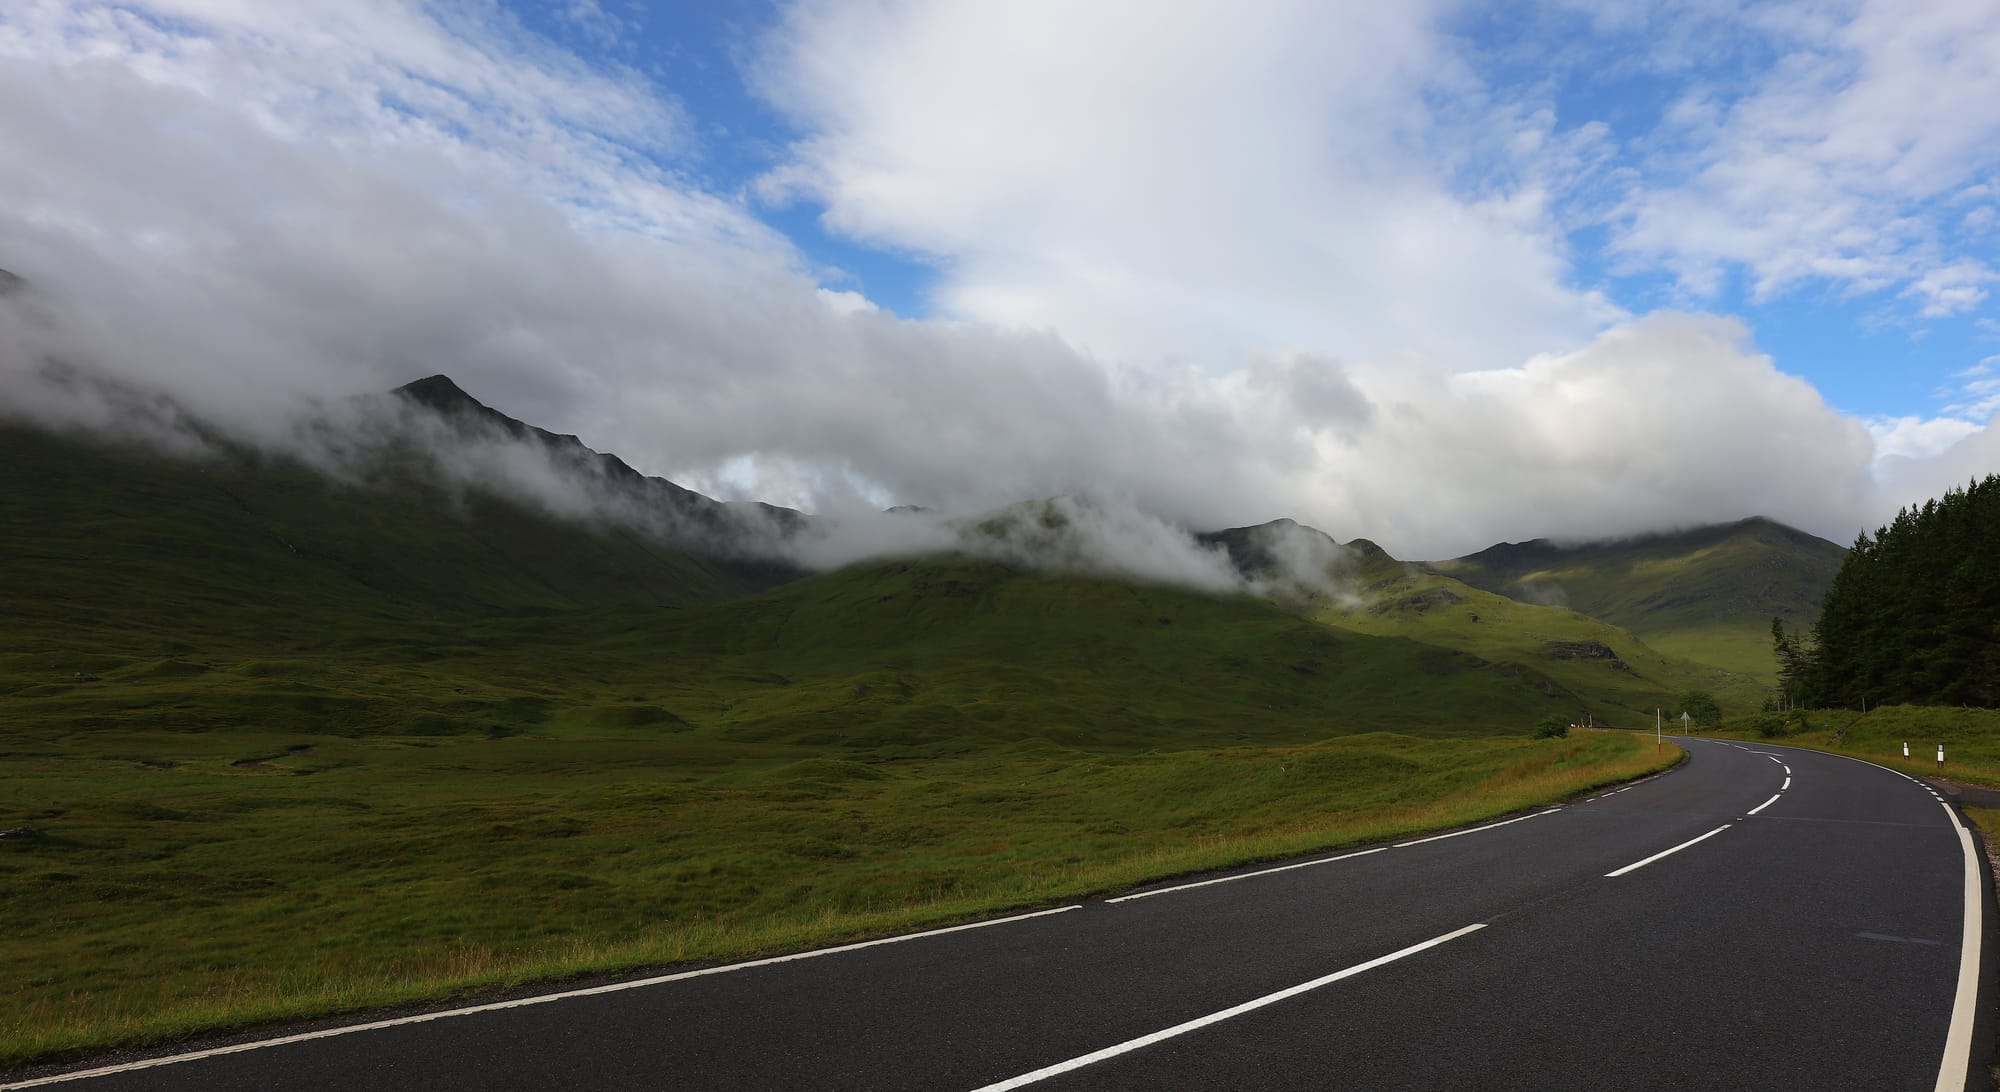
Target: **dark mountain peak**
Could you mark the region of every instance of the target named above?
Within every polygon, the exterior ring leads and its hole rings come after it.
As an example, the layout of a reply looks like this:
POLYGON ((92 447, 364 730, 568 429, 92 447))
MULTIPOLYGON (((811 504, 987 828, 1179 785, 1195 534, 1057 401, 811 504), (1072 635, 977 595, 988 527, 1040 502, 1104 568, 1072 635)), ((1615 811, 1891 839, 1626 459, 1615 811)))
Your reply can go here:
POLYGON ((0 268, 0 297, 4 297, 23 289, 27 283, 26 279, 4 268, 0 268))
POLYGON ((561 437, 526 424, 486 405, 468 393, 447 375, 437 374, 398 387, 392 393, 431 410, 450 421, 461 424, 472 422, 500 429, 515 439, 525 439, 532 435, 552 447, 583 447, 576 437, 561 437))
POLYGON ((1345 548, 1352 552, 1364 563, 1378 561, 1394 561, 1394 557, 1372 540, 1364 538, 1357 538, 1345 544, 1345 548))
POLYGON ((1274 551, 1282 536, 1303 534, 1322 541, 1326 547, 1347 550, 1364 565, 1380 560, 1389 560, 1389 555, 1374 543, 1362 538, 1343 546, 1323 530, 1282 517, 1260 524, 1200 533, 1195 536, 1197 542, 1206 547, 1225 549, 1234 567, 1246 576, 1255 577, 1267 574, 1280 567, 1274 551))
POLYGON ((1453 563, 1470 562, 1502 569, 1510 569, 1558 554, 1563 550, 1552 540, 1545 537, 1517 542, 1505 542, 1496 544, 1478 552, 1456 559, 1453 563))
POLYGON ((1730 533, 1753 535, 1764 541, 1777 541, 1810 546, 1816 544, 1824 545, 1826 541, 1817 536, 1768 517, 1753 516, 1727 526, 1730 533))
POLYGON ((477 400, 447 375, 435 374, 398 387, 392 393, 433 412, 469 436, 496 431, 513 440, 540 446, 556 464, 576 472, 579 488, 609 488, 613 496, 668 517, 684 547, 771 584, 798 575, 788 564, 743 559, 767 549, 744 541, 746 536, 794 534, 808 521, 802 512, 761 503, 724 503, 664 479, 643 474, 617 456, 592 450, 574 434, 557 434, 512 417, 477 400))
POLYGON ((587 447, 574 434, 557 434, 523 422, 485 404, 467 392, 447 375, 437 374, 398 387, 392 393, 431 410, 454 423, 482 425, 498 429, 515 439, 538 441, 551 451, 590 460, 601 470, 619 479, 635 479, 642 476, 614 456, 601 454, 587 447))
POLYGON ((467 408, 485 409, 489 408, 466 392, 447 375, 440 373, 416 380, 397 388, 392 392, 436 409, 467 408))

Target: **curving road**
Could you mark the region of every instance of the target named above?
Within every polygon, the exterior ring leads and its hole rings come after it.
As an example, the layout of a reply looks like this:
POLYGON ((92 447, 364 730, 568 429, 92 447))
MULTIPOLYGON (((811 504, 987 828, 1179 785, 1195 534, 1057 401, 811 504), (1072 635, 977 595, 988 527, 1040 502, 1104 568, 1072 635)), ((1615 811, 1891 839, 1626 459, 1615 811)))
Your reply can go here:
POLYGON ((155 1089, 1120 1089, 1809 1089, 1815 1092, 1984 1088, 1991 1031, 1975 1018, 1989 885, 1959 818, 1923 783, 1861 761, 1774 746, 1693 739, 1690 762, 1665 775, 1569 805, 1449 834, 1176 883, 1033 915, 815 953, 39 1077, 0 1088, 155 1089))

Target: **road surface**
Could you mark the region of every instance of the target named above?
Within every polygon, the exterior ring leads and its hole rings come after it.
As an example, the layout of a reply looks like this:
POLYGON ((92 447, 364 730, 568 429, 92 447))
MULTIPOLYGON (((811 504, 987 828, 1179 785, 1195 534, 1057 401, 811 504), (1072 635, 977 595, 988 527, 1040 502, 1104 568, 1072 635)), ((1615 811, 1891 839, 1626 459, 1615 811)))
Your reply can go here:
POLYGON ((91 1068, 0 1088, 125 1089, 1007 1089, 1799 1089, 1817 1092, 1984 1088, 1991 1029, 1975 1018, 1989 897, 1984 868, 1955 814, 1923 783, 1861 761, 1774 746, 1694 739, 1680 769, 1614 792, 1455 833, 1153 886, 1113 898, 957 929, 631 983, 91 1068))

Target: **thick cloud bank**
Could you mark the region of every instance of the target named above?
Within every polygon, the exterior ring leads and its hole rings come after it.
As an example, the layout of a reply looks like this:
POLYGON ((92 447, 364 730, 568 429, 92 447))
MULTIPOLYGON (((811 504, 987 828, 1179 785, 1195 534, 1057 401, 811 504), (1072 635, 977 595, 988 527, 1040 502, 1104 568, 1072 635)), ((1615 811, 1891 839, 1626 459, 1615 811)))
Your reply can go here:
MULTIPOLYGON (((968 304, 959 319, 908 320, 828 287, 745 207, 617 152, 681 140, 677 109, 512 40, 459 32, 391 57, 369 42, 383 20, 418 40, 438 28, 394 4, 345 6, 355 24, 318 37, 289 22, 193 4, 157 21, 98 6, 28 3, 0 18, 0 264, 26 280, 0 296, 0 411, 173 440, 180 432, 89 384, 47 382, 49 361, 169 394, 188 413, 266 445, 300 444, 299 411, 444 371, 488 404, 712 495, 767 500, 838 518, 905 502, 963 518, 1041 496, 1103 496, 1162 526, 1215 528, 1290 516, 1344 538, 1371 537, 1401 557, 1449 557, 1507 539, 1612 535, 1766 514, 1842 541, 1911 500, 1997 466, 1990 425, 1880 462, 1868 430, 1756 350, 1750 332, 1730 319, 1663 312, 1626 322, 1558 285, 1539 222, 1490 209, 1437 250, 1398 229, 1349 241, 1362 250, 1432 254, 1351 301, 1334 294, 1285 304, 1368 321, 1367 338, 1284 319, 1260 342, 1245 322, 1188 324, 1172 285, 1147 285, 1128 312, 1070 316, 1047 300, 1023 311, 1027 325, 968 304), (1507 275, 1458 283, 1444 301, 1417 299, 1435 264, 1457 266, 1471 246, 1507 275), (1532 317, 1482 347, 1498 311, 1532 317), (1348 345, 1345 357, 1281 346, 1348 345)), ((788 185, 820 187, 858 230, 903 237, 829 144, 788 185)), ((1036 294, 1114 278, 1110 267, 1059 272, 1032 262, 1017 269, 1036 294)), ((1443 191, 1418 191, 1411 226, 1459 215, 1443 191)), ((1089 261, 1143 241, 1136 221, 1093 243, 1089 261)), ((803 95, 844 71, 835 58, 784 85, 803 95)), ((1298 262, 1315 262, 1347 229, 1327 222, 1298 262)), ((1163 562, 1198 585, 1208 560, 1163 562)), ((947 207, 940 223, 989 213, 947 207)))

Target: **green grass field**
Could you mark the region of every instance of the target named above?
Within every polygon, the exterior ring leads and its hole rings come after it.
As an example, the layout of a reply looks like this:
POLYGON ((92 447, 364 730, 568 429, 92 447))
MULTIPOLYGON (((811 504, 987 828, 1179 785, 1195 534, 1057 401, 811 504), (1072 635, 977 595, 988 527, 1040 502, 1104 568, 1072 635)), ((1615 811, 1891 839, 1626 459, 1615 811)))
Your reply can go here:
POLYGON ((1636 736, 1592 732, 1567 741, 1435 740, 1369 734, 1306 744, 1109 753, 1031 739, 941 758, 842 757, 819 746, 726 744, 697 733, 432 738, 93 730, 28 741, 9 733, 0 817, 41 833, 0 842, 0 1064, 257 1022, 402 1002, 563 975, 777 951, 1041 904, 1192 870, 1462 823, 1549 801, 1662 765, 1636 736))

